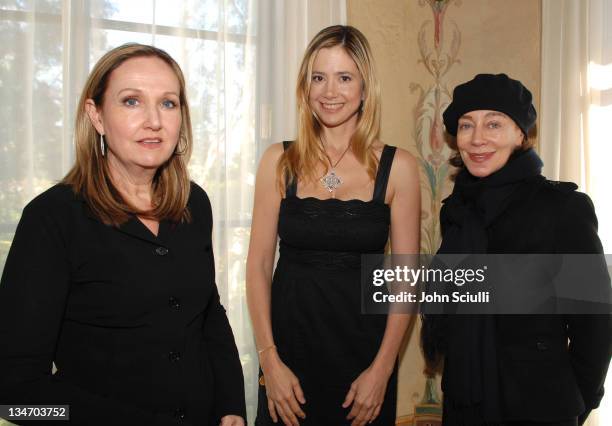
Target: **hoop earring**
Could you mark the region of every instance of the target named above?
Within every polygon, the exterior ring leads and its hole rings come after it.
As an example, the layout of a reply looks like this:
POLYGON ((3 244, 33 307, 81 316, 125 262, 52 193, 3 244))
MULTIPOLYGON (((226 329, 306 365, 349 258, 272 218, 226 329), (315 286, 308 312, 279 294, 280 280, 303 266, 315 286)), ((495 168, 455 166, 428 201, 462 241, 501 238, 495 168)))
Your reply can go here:
POLYGON ((104 140, 104 135, 100 134, 100 148, 102 157, 105 157, 106 153, 106 144, 104 140))

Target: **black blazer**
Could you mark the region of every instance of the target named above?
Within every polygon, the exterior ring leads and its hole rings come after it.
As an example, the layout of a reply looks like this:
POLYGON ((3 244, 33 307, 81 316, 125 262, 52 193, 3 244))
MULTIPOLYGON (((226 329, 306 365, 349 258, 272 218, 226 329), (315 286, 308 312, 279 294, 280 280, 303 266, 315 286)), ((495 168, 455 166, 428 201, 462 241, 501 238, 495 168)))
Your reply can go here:
POLYGON ((0 284, 0 402, 7 404, 70 404, 71 424, 106 425, 159 425, 182 424, 215 425, 226 414, 245 416, 243 375, 234 339, 214 281, 214 263, 211 245, 212 216, 209 199, 201 188, 192 183, 189 204, 192 219, 190 223, 173 224, 162 220, 157 238, 135 217, 118 228, 103 224, 90 213, 85 202, 64 185, 56 185, 25 206, 10 250, 0 284), (51 375, 52 361, 57 366, 57 374, 51 375))
MULTIPOLYGON (((484 378, 494 374, 498 375, 504 420, 556 421, 587 415, 590 410, 597 407, 603 395, 603 386, 612 350, 612 330, 610 315, 505 315, 496 317, 497 334, 498 371, 484 371, 484 378)), ((520 185, 512 195, 512 201, 504 213, 488 229, 488 253, 602 253, 602 246, 597 235, 597 221, 592 203, 587 195, 575 191, 576 185, 569 183, 553 182, 542 179, 534 183, 520 185)))

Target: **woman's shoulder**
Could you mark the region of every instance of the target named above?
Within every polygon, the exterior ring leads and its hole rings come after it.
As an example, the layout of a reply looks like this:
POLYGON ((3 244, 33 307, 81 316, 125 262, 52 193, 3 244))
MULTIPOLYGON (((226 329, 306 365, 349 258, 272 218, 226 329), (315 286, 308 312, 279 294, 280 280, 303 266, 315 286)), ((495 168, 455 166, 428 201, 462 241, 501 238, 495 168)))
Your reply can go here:
POLYGON ((547 180, 545 185, 546 191, 550 192, 561 208, 561 213, 568 213, 572 215, 583 215, 590 214, 594 215, 594 205, 589 195, 578 190, 578 186, 572 182, 551 181, 547 180))
POLYGON ((71 186, 63 184, 56 184, 35 197, 24 206, 20 220, 20 227, 31 229, 40 229, 40 227, 66 235, 70 234, 83 214, 83 206, 84 202, 73 190, 71 186))
POLYGON ((401 148, 388 145, 384 145, 381 150, 381 167, 389 167, 382 162, 382 152, 386 151, 393 150, 393 157, 390 166, 386 198, 386 202, 395 205, 395 200, 401 199, 406 200, 407 205, 416 205, 416 198, 420 199, 419 190, 419 178, 418 163, 414 156, 406 150, 401 148))
POLYGON ((188 206, 191 217, 192 223, 198 226, 203 225, 207 231, 205 232, 209 233, 213 223, 211 202, 205 190, 195 182, 191 181, 190 184, 191 188, 188 202, 188 206))
POLYGON ((64 211, 72 206, 75 202, 79 204, 82 200, 79 195, 75 193, 72 187, 66 184, 58 183, 35 197, 25 206, 24 211, 38 212, 39 211, 48 214, 53 212, 64 211))
POLYGON ((417 165, 415 157, 408 151, 400 147, 384 143, 381 141, 377 141, 372 144, 370 148, 375 155, 378 160, 380 160, 384 152, 393 152, 393 164, 398 164, 402 166, 408 166, 413 167, 417 165))
POLYGON ((408 151, 402 148, 389 145, 385 145, 386 149, 390 148, 395 149, 391 168, 390 177, 391 181, 404 181, 408 182, 418 177, 418 163, 415 157, 408 151))
POLYGON ((266 162, 276 162, 281 156, 285 150, 286 146, 287 148, 291 145, 292 141, 287 141, 289 142, 284 142, 274 143, 268 146, 264 152, 261 158, 261 163, 266 162))
POLYGON ((554 181, 543 178, 535 193, 533 198, 532 205, 533 213, 542 215, 543 219, 548 220, 552 219, 557 223, 586 222, 593 223, 597 223, 594 206, 590 197, 585 193, 578 191, 578 186, 572 182, 554 181))
POLYGON ((394 148, 395 150, 394 159, 394 163, 406 167, 416 167, 418 166, 416 158, 407 150, 400 147, 393 146, 389 145, 384 145, 387 147, 394 148))
POLYGON ((190 193, 189 200, 188 204, 193 207, 199 208, 210 209, 210 204, 211 205, 209 197, 207 193, 200 185, 193 181, 190 181, 190 193))
POLYGON ((571 182, 560 182, 546 180, 541 186, 537 199, 539 206, 535 211, 542 222, 550 222, 552 226, 556 251, 560 253, 599 253, 603 251, 601 243, 597 234, 598 222, 593 203, 590 197, 586 194, 577 190, 577 185, 571 182))
POLYGON ((578 191, 578 187, 574 182, 555 181, 544 178, 543 177, 535 195, 536 200, 540 203, 545 203, 555 208, 561 208, 569 203, 570 204, 577 204, 581 205, 592 204, 592 203, 588 195, 582 192, 578 191))
POLYGON ((260 159, 258 169, 258 181, 263 182, 265 186, 272 185, 276 178, 276 168, 285 149, 282 142, 272 144, 266 148, 260 159))

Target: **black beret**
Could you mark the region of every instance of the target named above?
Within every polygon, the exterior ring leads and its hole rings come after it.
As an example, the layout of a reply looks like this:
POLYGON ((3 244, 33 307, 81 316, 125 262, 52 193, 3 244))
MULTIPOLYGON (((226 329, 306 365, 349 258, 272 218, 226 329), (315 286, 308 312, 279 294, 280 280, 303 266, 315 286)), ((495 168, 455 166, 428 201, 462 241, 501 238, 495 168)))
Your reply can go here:
POLYGON ((457 86, 453 92, 453 99, 444 112, 443 119, 447 132, 456 137, 459 118, 466 113, 477 110, 489 110, 502 112, 512 118, 526 136, 536 120, 536 111, 532 103, 532 94, 520 81, 509 78, 506 74, 478 74, 474 79, 457 86))

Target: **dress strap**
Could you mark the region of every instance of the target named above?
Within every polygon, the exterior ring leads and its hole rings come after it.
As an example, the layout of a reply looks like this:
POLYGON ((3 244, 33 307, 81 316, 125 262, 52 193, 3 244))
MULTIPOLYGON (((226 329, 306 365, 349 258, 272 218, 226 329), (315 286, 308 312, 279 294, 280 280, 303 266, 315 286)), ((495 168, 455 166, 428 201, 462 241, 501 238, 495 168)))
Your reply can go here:
MULTIPOLYGON (((287 174, 285 177, 286 186, 285 191, 285 197, 296 197, 297 193, 297 179, 292 179, 290 183, 289 178, 287 174)), ((294 141, 283 141, 283 147, 285 151, 290 147, 293 142, 294 141)))
POLYGON ((379 162, 374 191, 373 200, 375 202, 384 204, 385 200, 387 186, 391 168, 396 149, 394 146, 385 145, 379 162))

